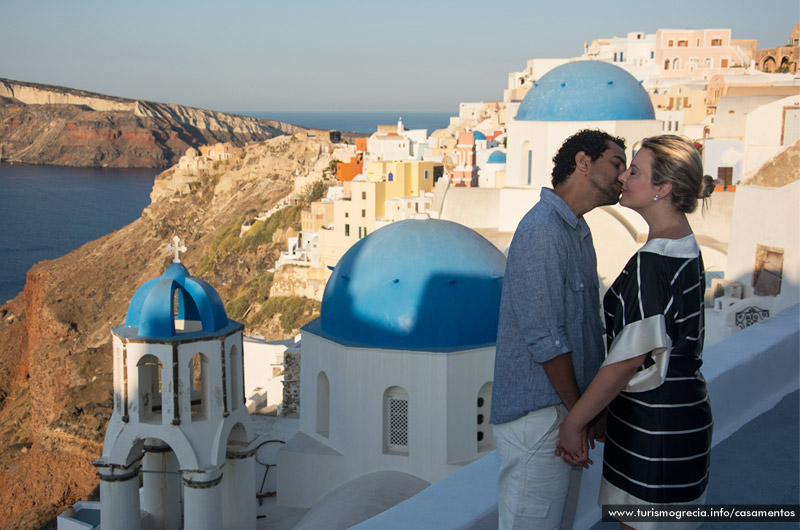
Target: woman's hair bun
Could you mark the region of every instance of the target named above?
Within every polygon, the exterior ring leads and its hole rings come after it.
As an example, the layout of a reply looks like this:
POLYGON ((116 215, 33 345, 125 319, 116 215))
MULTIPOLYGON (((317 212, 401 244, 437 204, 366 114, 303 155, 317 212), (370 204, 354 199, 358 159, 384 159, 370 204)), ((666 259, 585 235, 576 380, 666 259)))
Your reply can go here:
POLYGON ((704 199, 711 195, 715 188, 715 182, 713 178, 709 175, 704 175, 702 179, 699 193, 697 198, 704 199))

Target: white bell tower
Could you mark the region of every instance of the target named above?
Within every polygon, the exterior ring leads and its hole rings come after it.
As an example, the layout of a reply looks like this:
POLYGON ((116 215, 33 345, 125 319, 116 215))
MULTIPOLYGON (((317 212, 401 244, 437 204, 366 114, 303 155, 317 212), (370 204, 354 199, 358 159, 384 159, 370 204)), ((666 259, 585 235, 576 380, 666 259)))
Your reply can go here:
POLYGON ((191 276, 180 260, 180 253, 187 251, 177 236, 167 248, 175 254, 173 262, 160 277, 147 282, 138 289, 131 300, 124 325, 112 328, 114 375, 113 413, 106 432, 102 456, 95 462, 101 482, 101 527, 105 530, 175 529, 210 530, 256 529, 255 468, 255 438, 243 395, 242 325, 228 318, 218 293, 205 281, 191 276), (139 479, 141 474, 143 487, 140 496, 139 479))

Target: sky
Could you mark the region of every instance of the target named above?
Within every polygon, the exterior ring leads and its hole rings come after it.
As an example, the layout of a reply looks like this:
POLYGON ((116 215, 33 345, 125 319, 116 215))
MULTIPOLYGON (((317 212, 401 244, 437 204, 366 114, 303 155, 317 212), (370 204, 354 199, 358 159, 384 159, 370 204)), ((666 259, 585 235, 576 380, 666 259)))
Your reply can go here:
POLYGON ((459 102, 502 100, 509 72, 522 71, 530 58, 567 58, 581 55, 584 42, 639 31, 653 33, 660 28, 731 28, 733 39, 757 39, 760 48, 785 45, 793 26, 800 21, 799 0, 674 0, 670 2, 574 0, 425 1, 233 0, 222 2, 167 0, 3 0, 0 15, 0 78, 71 87, 121 97, 157 101, 230 112, 291 111, 457 111, 459 102))

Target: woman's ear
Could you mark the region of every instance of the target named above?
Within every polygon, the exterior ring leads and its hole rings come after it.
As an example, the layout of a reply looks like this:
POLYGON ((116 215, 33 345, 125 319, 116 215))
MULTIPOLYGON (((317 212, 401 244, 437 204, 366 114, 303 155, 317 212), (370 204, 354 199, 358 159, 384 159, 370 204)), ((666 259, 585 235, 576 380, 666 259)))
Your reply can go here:
POLYGON ((656 187, 659 198, 666 198, 672 191, 672 182, 664 182, 656 187))

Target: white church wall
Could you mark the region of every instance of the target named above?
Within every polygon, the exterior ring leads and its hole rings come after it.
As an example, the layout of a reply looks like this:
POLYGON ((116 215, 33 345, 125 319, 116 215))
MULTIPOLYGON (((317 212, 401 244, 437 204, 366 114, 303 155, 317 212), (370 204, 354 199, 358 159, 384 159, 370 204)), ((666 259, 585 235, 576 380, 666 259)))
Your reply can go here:
MULTIPOLYGON (((438 480, 479 456, 477 436, 477 400, 482 387, 492 379, 494 347, 455 352, 427 352, 347 347, 305 331, 302 343, 300 432, 278 453, 278 501, 281 505, 309 507, 328 491, 351 480, 376 471, 389 470, 405 472, 428 482, 438 480), (408 404, 407 444, 391 447, 387 442, 387 391, 396 387, 406 392, 408 404), (329 386, 322 388, 318 383, 319 373, 324 372, 329 386), (327 429, 327 434, 318 428, 321 422, 327 429), (327 420, 320 422, 321 416, 328 414, 327 420)), ((482 444, 480 453, 485 453, 493 448, 482 444)))
POLYGON ((499 189, 500 196, 499 217, 497 227, 500 232, 514 232, 525 213, 538 202, 541 190, 537 188, 513 188, 512 187, 499 189))
POLYGON ((775 298, 774 311, 796 304, 800 299, 800 241, 797 235, 797 229, 800 224, 800 214, 797 207, 800 202, 800 181, 796 181, 781 188, 766 188, 754 186, 738 186, 735 195, 734 213, 731 225, 731 239, 728 255, 728 266, 725 272, 725 279, 743 284, 745 298, 754 294, 753 277, 760 251, 774 251, 781 254, 782 272, 781 276, 780 293, 775 298))
POLYGON ((482 454, 486 454, 495 448, 488 413, 490 403, 485 403, 479 413, 477 403, 481 389, 493 380, 495 348, 490 347, 447 354, 447 389, 446 393, 447 417, 447 463, 457 465, 463 465, 476 459, 482 454), (485 438, 480 442, 477 440, 479 427, 485 438), (478 424, 478 414, 481 414, 481 425, 478 424))
POLYGON ((726 167, 732 168, 732 184, 737 184, 744 174, 743 172, 744 144, 743 140, 722 138, 718 139, 710 138, 706 138, 704 142, 703 157, 703 165, 705 173, 710 175, 713 178, 719 178, 719 168, 726 167))
POLYGON ((760 106, 746 115, 744 156, 742 172, 745 177, 756 170, 788 144, 784 140, 784 115, 787 108, 797 108, 800 104, 800 95, 794 95, 760 106))
POLYGON ((662 134, 660 121, 655 120, 592 121, 538 122, 513 120, 508 127, 507 185, 511 187, 521 186, 542 187, 551 187, 552 159, 566 138, 583 129, 597 129, 605 131, 612 135, 626 139, 626 152, 629 163, 632 157, 632 148, 635 143, 646 137, 662 134), (530 185, 528 181, 528 150, 530 151, 530 185))
POLYGON ((499 202, 500 190, 493 188, 468 188, 451 186, 446 194, 440 215, 440 219, 456 222, 471 228, 493 228, 497 226, 500 213, 500 206, 499 202))
POLYGON ((244 372, 244 381, 245 397, 249 399, 257 394, 259 399, 266 406, 276 405, 282 402, 283 384, 283 355, 289 344, 293 343, 294 339, 270 342, 254 337, 243 337, 243 361, 246 368, 244 372))

